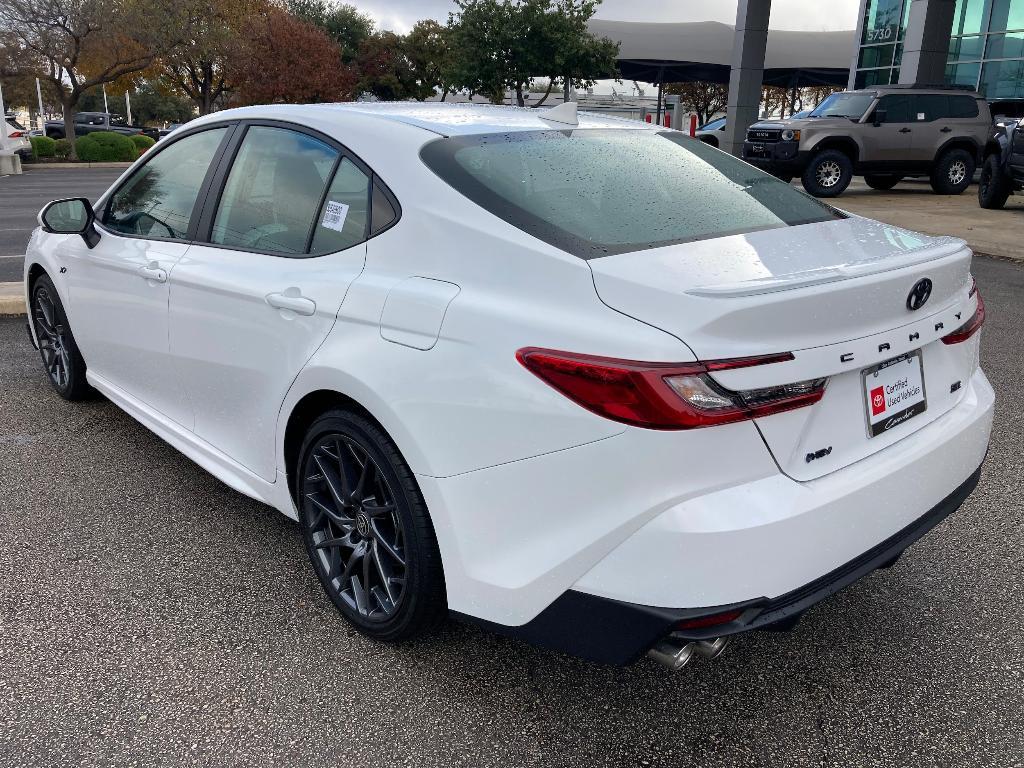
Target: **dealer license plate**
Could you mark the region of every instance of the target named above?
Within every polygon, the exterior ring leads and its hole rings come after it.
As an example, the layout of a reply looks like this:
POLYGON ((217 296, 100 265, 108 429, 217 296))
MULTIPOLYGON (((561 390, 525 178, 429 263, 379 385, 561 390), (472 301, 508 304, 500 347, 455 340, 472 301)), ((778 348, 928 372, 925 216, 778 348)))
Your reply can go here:
POLYGON ((863 371, 863 378, 869 437, 875 437, 902 424, 926 410, 927 405, 921 356, 919 352, 912 352, 884 362, 863 371))

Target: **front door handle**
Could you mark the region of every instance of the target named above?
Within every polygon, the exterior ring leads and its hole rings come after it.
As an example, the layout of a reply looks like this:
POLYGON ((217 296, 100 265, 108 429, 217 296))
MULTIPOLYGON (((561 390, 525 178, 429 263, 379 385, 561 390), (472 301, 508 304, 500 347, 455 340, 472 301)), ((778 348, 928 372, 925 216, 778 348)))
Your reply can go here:
POLYGON ((303 296, 298 288, 291 287, 282 292, 269 293, 265 298, 266 302, 272 307, 279 309, 289 310, 303 316, 311 316, 315 313, 316 305, 314 301, 303 296))
POLYGON ((911 129, 904 127, 899 130, 899 133, 910 133, 911 131, 911 129))
POLYGON ((166 283, 168 278, 166 270, 162 269, 157 261, 153 261, 148 264, 139 268, 139 272, 142 277, 147 280, 151 280, 160 283, 166 283))
POLYGON ((951 128, 947 126, 940 129, 940 132, 945 133, 947 133, 952 132, 952 128, 951 128))

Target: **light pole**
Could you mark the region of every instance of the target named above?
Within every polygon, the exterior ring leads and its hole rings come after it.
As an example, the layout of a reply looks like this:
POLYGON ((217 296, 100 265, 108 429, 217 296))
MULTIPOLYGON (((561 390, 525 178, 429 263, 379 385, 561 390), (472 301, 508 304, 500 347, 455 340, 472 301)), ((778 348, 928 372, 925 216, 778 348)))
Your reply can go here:
POLYGON ((43 103, 41 95, 40 79, 37 76, 36 83, 38 105, 39 125, 39 129, 45 132, 45 119, 43 115, 43 103))

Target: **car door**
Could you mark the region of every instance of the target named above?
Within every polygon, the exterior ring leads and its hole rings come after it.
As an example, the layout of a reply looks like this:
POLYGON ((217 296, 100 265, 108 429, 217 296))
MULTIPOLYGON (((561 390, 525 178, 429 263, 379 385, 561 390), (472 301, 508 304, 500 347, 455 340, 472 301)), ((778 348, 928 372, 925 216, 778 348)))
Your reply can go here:
POLYGON ((1024 181, 1024 120, 1016 126, 1013 132, 1010 153, 1010 159, 1011 173, 1017 180, 1024 181))
POLYGON ((292 381, 332 328, 348 287, 363 269, 370 224, 371 171, 333 140, 287 124, 251 122, 229 148, 230 165, 222 171, 200 225, 205 242, 192 245, 170 276, 170 351, 189 391, 195 412, 195 434, 258 476, 272 482, 276 475, 274 443, 277 413, 292 381))
POLYGON ((874 114, 864 127, 863 136, 864 151, 861 160, 877 172, 881 172, 888 166, 904 163, 910 160, 912 127, 911 126, 911 97, 906 94, 892 94, 882 96, 875 107, 874 114), (872 124, 874 119, 881 111, 885 111, 885 119, 876 126, 872 124))
POLYGON ((955 121, 949 117, 949 97, 943 94, 919 94, 913 97, 912 109, 914 121, 912 137, 912 153, 915 161, 929 163, 935 160, 942 145, 955 135, 955 121))
POLYGON ((222 126, 186 135, 160 148, 110 194, 98 215, 99 242, 90 250, 81 238, 70 238, 66 246, 66 271, 76 338, 90 371, 187 428, 192 428, 192 412, 179 375, 168 359, 168 276, 188 247, 191 223, 197 219, 204 185, 212 179, 212 168, 230 129, 222 126))

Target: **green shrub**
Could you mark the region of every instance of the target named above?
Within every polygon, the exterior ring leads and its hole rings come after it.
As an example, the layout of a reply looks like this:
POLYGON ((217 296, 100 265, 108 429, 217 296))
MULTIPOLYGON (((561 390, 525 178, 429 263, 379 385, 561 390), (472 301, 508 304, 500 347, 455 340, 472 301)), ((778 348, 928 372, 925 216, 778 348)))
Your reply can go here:
POLYGON ((134 143, 129 137, 118 133, 106 131, 102 132, 92 132, 77 139, 75 145, 79 160, 86 162, 134 161, 137 157, 138 152, 134 143))
POLYGON ((30 141, 32 148, 34 158, 47 157, 54 157, 56 141, 54 139, 44 136, 31 136, 30 141))
POLYGON ((139 154, 141 154, 156 143, 152 138, 143 134, 136 134, 129 137, 130 139, 135 145, 139 154))
POLYGON ((65 138, 56 139, 55 141, 54 153, 57 158, 66 159, 70 155, 71 145, 69 141, 65 138))

